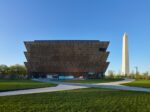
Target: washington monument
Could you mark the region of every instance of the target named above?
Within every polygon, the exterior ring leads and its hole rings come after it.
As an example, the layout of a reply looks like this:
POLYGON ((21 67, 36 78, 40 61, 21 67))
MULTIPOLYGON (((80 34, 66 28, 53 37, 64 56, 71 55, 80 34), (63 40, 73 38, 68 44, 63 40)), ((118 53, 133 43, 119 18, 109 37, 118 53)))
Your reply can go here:
POLYGON ((129 57, 128 44, 128 37, 126 33, 124 33, 123 38, 123 42, 122 55, 122 75, 126 76, 129 75, 129 57))

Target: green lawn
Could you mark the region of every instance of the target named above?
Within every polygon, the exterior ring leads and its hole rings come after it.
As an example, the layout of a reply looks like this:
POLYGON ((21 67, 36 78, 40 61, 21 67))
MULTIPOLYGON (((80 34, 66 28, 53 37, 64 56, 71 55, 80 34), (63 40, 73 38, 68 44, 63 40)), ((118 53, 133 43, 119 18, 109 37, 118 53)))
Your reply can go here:
POLYGON ((136 80, 136 81, 124 84, 122 85, 132 86, 139 87, 150 88, 150 80, 136 80))
POLYGON ((121 80, 123 79, 88 79, 86 80, 59 80, 62 82, 77 83, 90 83, 88 84, 95 83, 99 83, 112 82, 121 80))
POLYGON ((43 93, 26 95, 10 96, 0 97, 0 112, 150 112, 150 93, 138 92, 127 91, 123 91, 107 89, 89 88, 91 89, 83 89, 67 91, 56 92, 48 93, 43 93))
POLYGON ((55 84, 47 83, 40 82, 29 80, 2 80, 1 78, 0 83, 0 92, 4 91, 17 90, 24 89, 37 88, 46 87, 53 86, 57 86, 55 84))

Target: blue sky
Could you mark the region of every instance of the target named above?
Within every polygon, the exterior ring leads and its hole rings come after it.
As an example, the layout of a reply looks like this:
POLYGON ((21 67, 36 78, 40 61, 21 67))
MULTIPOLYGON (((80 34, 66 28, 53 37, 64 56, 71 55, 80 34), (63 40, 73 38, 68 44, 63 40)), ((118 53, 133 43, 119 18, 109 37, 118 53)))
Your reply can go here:
POLYGON ((108 70, 113 70, 117 72, 121 69, 121 63, 122 37, 124 32, 127 32, 129 39, 130 57, 130 61, 131 71, 135 70, 134 66, 138 66, 140 71, 150 71, 150 51, 149 53, 150 47, 149 45, 150 41, 150 0, 0 0, 0 64, 5 64, 10 65, 18 63, 21 64, 26 60, 23 53, 25 49, 23 41, 34 40, 59 40, 57 39, 66 40, 85 40, 83 39, 89 40, 96 39, 94 40, 110 41, 110 45, 108 49, 110 51, 110 55, 108 60, 111 63, 108 70))

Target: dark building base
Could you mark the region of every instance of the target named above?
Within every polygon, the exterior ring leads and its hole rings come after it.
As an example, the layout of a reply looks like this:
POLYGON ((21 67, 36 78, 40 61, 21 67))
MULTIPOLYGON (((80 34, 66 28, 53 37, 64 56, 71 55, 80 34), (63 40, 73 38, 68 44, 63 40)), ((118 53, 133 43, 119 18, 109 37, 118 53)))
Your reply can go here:
POLYGON ((42 73, 37 72, 39 73, 33 72, 31 73, 30 74, 30 78, 49 78, 50 75, 51 77, 51 79, 58 79, 56 80, 62 79, 59 77, 69 77, 69 76, 74 78, 72 79, 96 79, 103 78, 105 76, 104 73, 88 73, 84 72, 80 73, 44 73, 40 72, 42 73))

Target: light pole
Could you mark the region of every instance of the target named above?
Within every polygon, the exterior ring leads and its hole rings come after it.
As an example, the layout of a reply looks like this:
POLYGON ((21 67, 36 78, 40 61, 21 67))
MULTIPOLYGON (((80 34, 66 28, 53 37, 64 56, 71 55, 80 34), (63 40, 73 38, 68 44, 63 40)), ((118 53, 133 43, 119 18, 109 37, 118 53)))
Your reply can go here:
POLYGON ((138 68, 139 67, 135 66, 136 72, 136 76, 138 73, 138 68))

